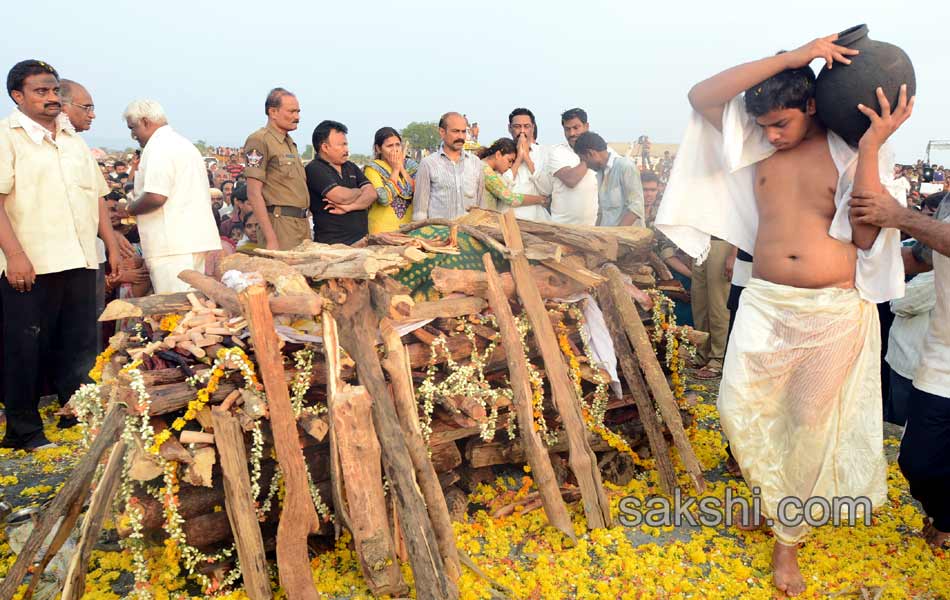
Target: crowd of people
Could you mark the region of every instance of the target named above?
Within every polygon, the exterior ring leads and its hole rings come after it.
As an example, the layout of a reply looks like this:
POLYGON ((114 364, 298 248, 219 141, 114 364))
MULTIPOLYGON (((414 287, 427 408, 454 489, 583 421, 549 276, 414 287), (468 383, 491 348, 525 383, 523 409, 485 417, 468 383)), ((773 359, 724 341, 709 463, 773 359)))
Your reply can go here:
MULTIPOLYGON (((843 62, 853 55, 826 40, 728 71, 695 86, 688 97, 696 112, 686 136, 695 143, 655 158, 645 135, 627 156, 617 154, 591 126, 588 112, 576 107, 559 114, 564 139, 541 145, 534 111, 517 106, 507 114, 507 136, 479 146, 476 126, 458 111, 439 116, 440 147, 416 162, 396 128, 384 126, 374 133, 372 162, 361 167, 350 161, 348 126, 330 118, 319 123, 310 136, 316 157, 304 164, 292 135, 299 125, 300 105, 295 94, 278 86, 265 95, 263 126, 248 135, 243 148, 215 148, 210 160, 172 127, 162 105, 150 99, 130 102, 123 116, 140 149, 130 159, 96 162, 79 134, 91 128, 96 115, 91 92, 42 61, 22 61, 9 72, 6 89, 18 108, 0 123, 0 268, 5 350, 3 396, 8 420, 4 446, 29 449, 46 446, 37 406, 43 374, 62 403, 80 386, 106 333, 92 331, 106 298, 188 290, 177 274, 188 268, 215 275, 223 255, 258 248, 289 250, 306 241, 352 245, 370 234, 397 230, 412 221, 458 218, 474 207, 514 211, 518 218, 592 227, 647 226, 655 229, 655 251, 684 289, 677 303, 678 320, 710 334, 695 363, 697 378, 724 378, 719 404, 737 472, 766 493, 766 512, 778 495, 880 495, 883 483, 872 420, 866 414, 845 445, 863 458, 846 479, 855 485, 830 489, 837 450, 826 443, 843 410, 868 411, 868 389, 852 390, 878 350, 889 365, 882 369, 884 415, 907 426, 901 465, 929 516, 928 540, 943 545, 950 531, 947 497, 947 427, 950 381, 945 365, 950 346, 947 256, 950 182, 942 165, 895 165, 893 173, 878 174, 877 154, 913 107, 904 96, 894 110, 867 113, 872 124, 859 149, 850 148, 814 118, 814 75, 807 66, 814 58, 843 62), (744 161, 729 173, 711 170, 705 143, 744 161), (802 390, 817 397, 807 415, 775 405, 802 390), (882 323, 897 316, 880 337, 865 308, 866 300, 879 304, 882 323), (921 449, 940 437, 944 463, 929 462, 921 449), (790 471, 808 474, 797 488, 775 477, 790 471), (914 277, 903 296, 903 274, 927 270, 938 267, 937 275, 914 277), (904 266, 891 250, 901 242, 897 230, 905 231, 904 266), (824 368, 835 372, 812 386, 814 373, 824 368), (763 359, 761 343, 783 350, 763 359), (828 450, 801 453, 801 442, 828 450), (771 425, 760 426, 762 414, 777 415, 771 425), (778 428, 788 433, 780 443, 771 437, 778 428), (847 305, 848 314, 820 310, 847 305), (799 181, 821 181, 806 190, 799 181)), ((807 530, 776 527, 775 584, 791 595, 804 588, 794 552, 807 530)))

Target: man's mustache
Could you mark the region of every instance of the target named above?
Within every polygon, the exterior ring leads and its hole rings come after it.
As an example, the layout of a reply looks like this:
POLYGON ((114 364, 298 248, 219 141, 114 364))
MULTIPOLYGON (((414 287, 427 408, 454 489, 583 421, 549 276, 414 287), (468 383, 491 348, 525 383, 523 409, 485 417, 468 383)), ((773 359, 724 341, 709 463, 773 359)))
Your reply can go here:
POLYGON ((43 106, 47 108, 50 107, 54 107, 61 108, 61 104, 57 102, 53 102, 55 103, 48 103, 43 106))

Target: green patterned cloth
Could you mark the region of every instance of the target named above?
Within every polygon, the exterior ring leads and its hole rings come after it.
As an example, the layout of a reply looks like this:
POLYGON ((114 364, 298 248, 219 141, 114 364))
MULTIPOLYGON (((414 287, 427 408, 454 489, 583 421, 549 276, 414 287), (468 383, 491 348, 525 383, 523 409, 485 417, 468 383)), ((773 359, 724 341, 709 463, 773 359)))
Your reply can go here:
MULTIPOLYGON (((459 254, 432 254, 428 259, 405 268, 392 277, 410 289, 413 299, 417 301, 435 300, 440 297, 431 280, 431 272, 436 266, 448 269, 462 269, 484 271, 482 257, 487 251, 491 254, 495 267, 501 272, 509 271, 509 263, 502 255, 466 233, 459 232, 457 238, 459 254)), ((449 234, 449 226, 429 225, 409 232, 409 236, 425 239, 446 239, 449 234)))

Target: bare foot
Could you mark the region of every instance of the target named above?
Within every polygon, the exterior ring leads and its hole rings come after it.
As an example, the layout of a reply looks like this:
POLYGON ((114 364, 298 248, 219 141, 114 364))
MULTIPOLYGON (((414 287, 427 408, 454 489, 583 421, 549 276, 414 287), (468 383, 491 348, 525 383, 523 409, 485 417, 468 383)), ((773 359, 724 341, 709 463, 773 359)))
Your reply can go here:
POLYGON ((733 523, 739 530, 746 531, 756 531, 762 529, 767 529, 766 525, 765 518, 760 514, 747 518, 742 509, 736 508, 733 513, 733 523))
POLYGON ((798 596, 806 590, 806 585, 797 561, 797 555, 798 545, 789 546, 776 542, 773 549, 772 559, 773 573, 773 582, 776 587, 790 597, 798 596))

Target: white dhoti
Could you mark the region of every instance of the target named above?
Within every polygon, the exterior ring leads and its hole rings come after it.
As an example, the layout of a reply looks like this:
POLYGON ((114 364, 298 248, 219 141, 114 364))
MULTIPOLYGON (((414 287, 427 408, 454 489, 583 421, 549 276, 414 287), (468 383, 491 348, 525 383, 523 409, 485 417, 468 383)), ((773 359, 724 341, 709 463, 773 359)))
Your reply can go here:
POLYGON ((178 278, 181 272, 187 270, 195 270, 204 275, 207 252, 199 252, 148 258, 145 261, 152 283, 153 293, 161 294, 192 291, 193 287, 178 278))
POLYGON ((778 522, 780 503, 786 497, 797 497, 802 504, 784 507, 784 517, 798 517, 794 509, 812 498, 823 498, 830 504, 834 498, 868 498, 875 508, 886 501, 886 463, 883 454, 883 431, 880 382, 880 332, 876 305, 861 299, 856 289, 802 289, 753 278, 744 290, 726 355, 718 403, 722 427, 749 487, 759 490, 763 515, 770 520, 778 542, 797 544, 810 529, 805 523, 792 526, 778 522))

